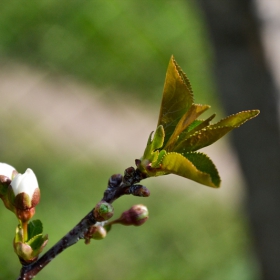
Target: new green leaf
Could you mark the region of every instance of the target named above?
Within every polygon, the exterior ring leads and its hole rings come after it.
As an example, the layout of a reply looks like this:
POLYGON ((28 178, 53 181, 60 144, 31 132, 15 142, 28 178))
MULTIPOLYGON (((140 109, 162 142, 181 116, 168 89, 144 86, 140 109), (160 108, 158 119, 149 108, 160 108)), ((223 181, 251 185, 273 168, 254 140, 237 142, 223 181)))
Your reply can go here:
POLYGON ((141 159, 136 161, 137 167, 140 171, 148 177, 172 174, 179 175, 205 185, 212 187, 219 187, 221 181, 217 169, 209 157, 202 153, 194 152, 199 149, 212 144, 233 129, 238 127, 247 121, 255 117, 259 114, 259 110, 250 110, 238 113, 225 118, 214 124, 210 123, 215 116, 214 114, 204 120, 196 119, 203 113, 211 107, 207 105, 194 104, 193 93, 189 80, 172 56, 168 66, 164 87, 157 128, 152 139, 152 132, 149 137, 145 151, 141 159))

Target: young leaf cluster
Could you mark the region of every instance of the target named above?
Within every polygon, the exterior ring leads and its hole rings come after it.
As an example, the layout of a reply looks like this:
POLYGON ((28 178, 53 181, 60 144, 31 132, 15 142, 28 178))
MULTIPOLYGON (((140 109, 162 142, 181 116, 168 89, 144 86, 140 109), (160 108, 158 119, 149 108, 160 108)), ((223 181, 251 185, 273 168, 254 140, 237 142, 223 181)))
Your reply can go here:
POLYGON ((148 177, 170 174, 175 174, 192 180, 207 186, 216 188, 220 186, 221 180, 216 167, 209 157, 203 153, 196 151, 202 148, 210 145, 238 126, 255 117, 259 114, 259 110, 250 110, 241 112, 227 117, 214 124, 210 124, 216 114, 214 114, 205 119, 199 119, 197 118, 211 106, 207 105, 195 104, 191 85, 187 77, 172 56, 168 66, 163 92, 163 94, 157 127, 153 137, 152 138, 153 131, 149 136, 146 148, 143 155, 140 160, 136 160, 137 168, 148 177))

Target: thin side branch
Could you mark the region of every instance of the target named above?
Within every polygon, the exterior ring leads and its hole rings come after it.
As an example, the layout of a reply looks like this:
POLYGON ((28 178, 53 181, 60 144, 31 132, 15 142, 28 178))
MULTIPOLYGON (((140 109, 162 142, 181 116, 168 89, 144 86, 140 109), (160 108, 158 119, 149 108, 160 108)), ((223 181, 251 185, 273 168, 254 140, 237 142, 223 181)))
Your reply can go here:
POLYGON ((96 223, 93 215, 93 211, 90 211, 79 223, 62 238, 39 259, 29 265, 23 265, 18 280, 32 279, 36 275, 49 263, 57 256, 67 248, 73 245, 77 242, 84 237, 84 233, 87 229, 87 228, 96 223))
MULTIPOLYGON (((80 239, 84 239, 86 233, 90 227, 96 224, 96 220, 93 213, 94 213, 93 209, 71 230, 63 237, 51 248, 47 251, 44 255, 34 262, 28 265, 23 265, 21 269, 20 274, 17 280, 21 280, 32 279, 36 275, 49 263, 57 256, 66 249, 71 246, 78 242, 80 239)), ((120 174, 116 174, 111 176, 108 182, 107 188, 101 201, 105 201, 111 204, 115 200, 124 195, 131 194, 137 196, 149 196, 150 192, 147 188, 141 185, 134 185, 139 182, 143 179, 145 179, 145 175, 141 173, 138 169, 134 169, 133 167, 130 167, 125 170, 124 177, 120 174)))

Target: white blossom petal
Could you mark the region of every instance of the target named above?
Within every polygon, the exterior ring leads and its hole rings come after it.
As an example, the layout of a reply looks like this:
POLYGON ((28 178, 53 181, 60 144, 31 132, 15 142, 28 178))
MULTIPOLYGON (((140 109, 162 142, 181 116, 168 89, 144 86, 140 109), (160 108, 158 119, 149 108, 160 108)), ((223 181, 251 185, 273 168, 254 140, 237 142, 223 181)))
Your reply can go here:
POLYGON ((9 178, 10 179, 12 179, 12 175, 14 170, 17 170, 14 167, 8 164, 4 163, 0 163, 0 175, 3 175, 9 178))
POLYGON ((12 179, 11 185, 15 196, 17 196, 19 194, 24 192, 25 193, 31 198, 33 197, 34 192, 36 188, 39 188, 38 183, 36 176, 33 171, 29 168, 28 168, 24 174, 17 174, 13 180, 12 179))

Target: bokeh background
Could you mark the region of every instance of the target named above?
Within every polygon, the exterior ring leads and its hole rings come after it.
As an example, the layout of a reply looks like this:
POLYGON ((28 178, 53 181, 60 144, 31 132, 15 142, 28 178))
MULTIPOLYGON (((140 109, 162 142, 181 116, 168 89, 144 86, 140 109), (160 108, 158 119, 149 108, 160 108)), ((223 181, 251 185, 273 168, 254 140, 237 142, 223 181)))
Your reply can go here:
MULTIPOLYGON (((118 0, 102 1, 56 1, 50 0, 34 1, 2 0, 0 4, 0 93, 1 101, 0 118, 0 161, 9 163, 23 173, 28 167, 33 169, 37 176, 41 191, 41 202, 37 207, 35 217, 44 222, 44 233, 49 234, 48 249, 95 206, 101 198, 109 177, 115 173, 122 173, 125 168, 134 165, 134 160, 142 155, 149 133, 155 129, 166 70, 171 54, 175 56, 178 63, 187 74, 193 86, 196 103, 212 104, 211 112, 217 112, 217 119, 222 118, 225 114, 217 93, 213 68, 215 57, 203 10, 196 1, 122 1, 118 0)), ((125 197, 114 202, 116 217, 135 203, 142 203, 148 206, 151 218, 142 228, 116 226, 104 241, 94 241, 87 246, 81 241, 63 253, 38 274, 37 279, 100 279, 129 280, 196 279, 251 280, 260 279, 261 269, 254 245, 254 233, 250 226, 246 209, 246 184, 235 151, 230 145, 229 136, 205 150, 216 164, 223 181, 221 189, 215 190, 172 175, 162 178, 152 178, 143 183, 152 191, 149 199, 125 197)), ((0 212, 1 235, 0 240, 0 279, 16 279, 20 266, 11 246, 17 219, 2 206, 0 212)), ((260 9, 258 16, 265 15, 266 9, 260 9)))

